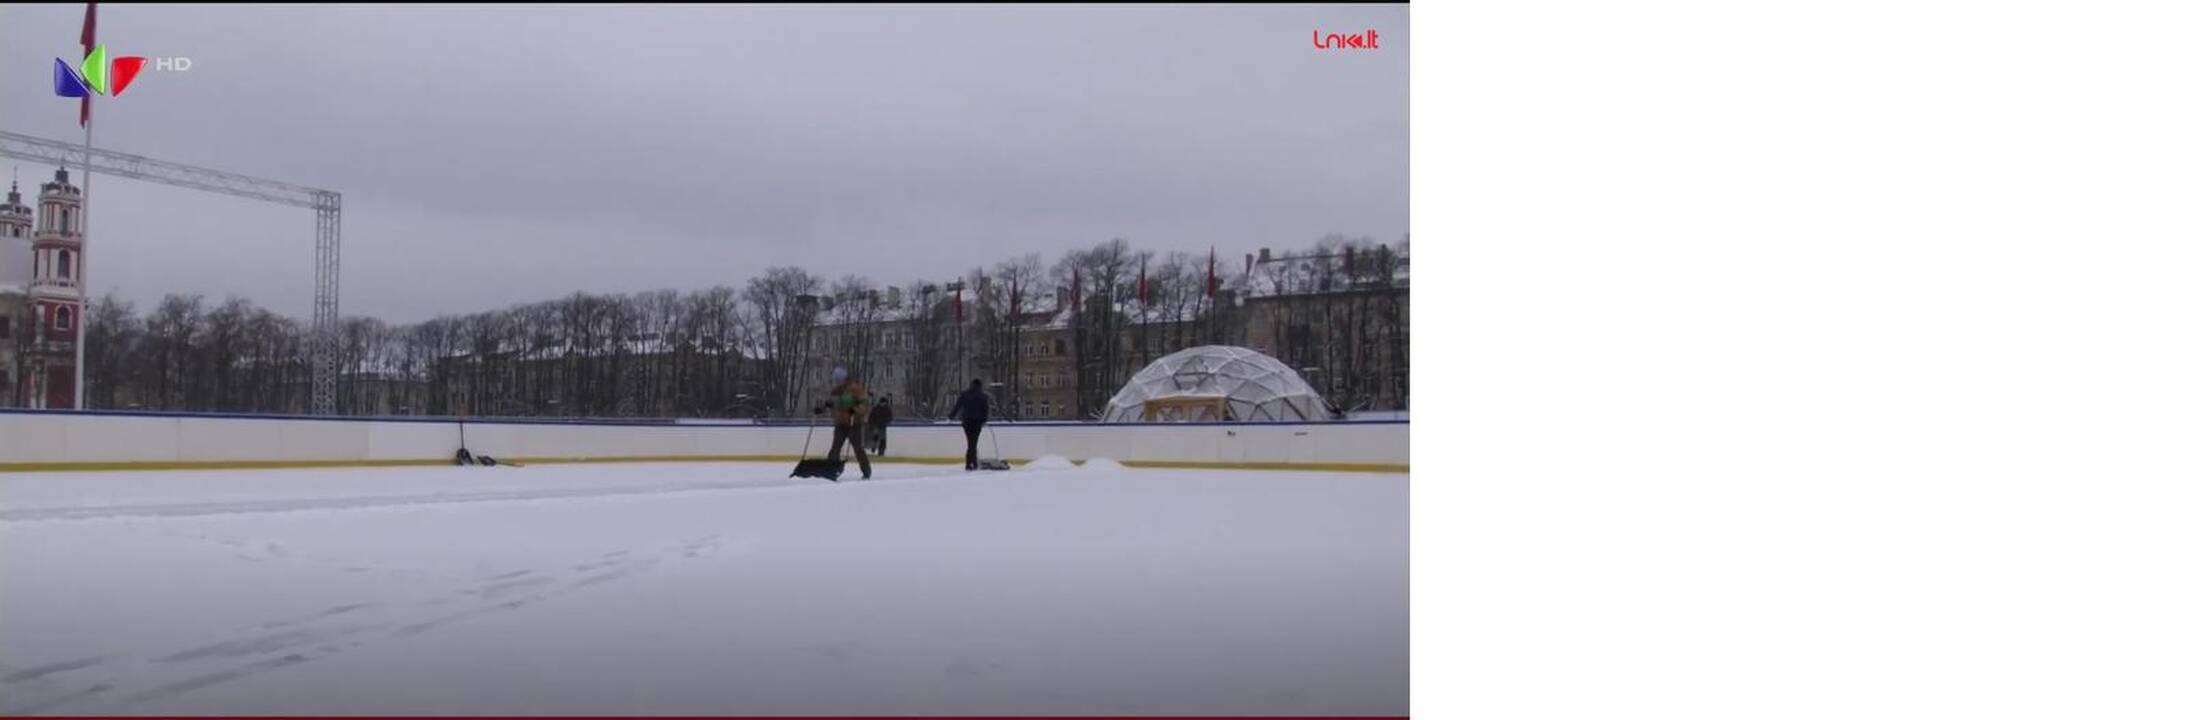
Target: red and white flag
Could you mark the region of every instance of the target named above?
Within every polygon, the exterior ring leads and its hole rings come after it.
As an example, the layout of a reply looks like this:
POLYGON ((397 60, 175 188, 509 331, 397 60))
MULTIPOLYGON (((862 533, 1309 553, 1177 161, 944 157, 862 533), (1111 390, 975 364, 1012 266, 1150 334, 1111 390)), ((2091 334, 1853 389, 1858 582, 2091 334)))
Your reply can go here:
POLYGON ((1217 281, 1215 271, 1216 256, 1214 249, 1210 247, 1209 263, 1207 273, 1207 297, 1212 298, 1216 296, 1217 281))
POLYGON ((1142 257, 1142 265, 1138 285, 1138 296, 1139 302, 1143 305, 1148 302, 1149 289, 1146 271, 1146 259, 1142 257))

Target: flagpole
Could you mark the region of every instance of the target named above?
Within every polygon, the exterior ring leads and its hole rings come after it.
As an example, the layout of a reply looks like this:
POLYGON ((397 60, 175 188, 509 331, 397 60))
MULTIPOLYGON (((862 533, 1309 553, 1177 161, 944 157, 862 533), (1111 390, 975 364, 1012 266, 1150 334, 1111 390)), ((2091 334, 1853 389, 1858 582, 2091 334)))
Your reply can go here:
MULTIPOLYGON (((92 171, 92 123, 88 115, 85 120, 83 197, 80 203, 79 242, 77 249, 76 278, 80 302, 76 315, 74 401, 72 408, 77 411, 85 411, 85 366, 89 311, 90 307, 87 263, 89 202, 92 171)), ((90 102, 90 92, 85 97, 86 107, 90 102)))
MULTIPOLYGON (((74 327, 75 356, 72 411, 85 411, 85 373, 88 318, 90 306, 87 263, 89 202, 92 173, 92 97, 102 91, 87 88, 82 99, 80 121, 84 129, 84 172, 82 196, 79 205, 78 244, 76 248, 75 279, 79 300, 74 327)), ((96 2, 87 2, 81 40, 87 59, 97 47, 95 34, 96 2)))

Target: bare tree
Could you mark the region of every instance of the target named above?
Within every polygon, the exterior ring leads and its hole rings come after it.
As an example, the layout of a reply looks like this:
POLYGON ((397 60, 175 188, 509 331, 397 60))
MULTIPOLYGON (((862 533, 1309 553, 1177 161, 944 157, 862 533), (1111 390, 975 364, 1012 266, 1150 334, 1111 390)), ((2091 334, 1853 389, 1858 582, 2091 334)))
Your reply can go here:
MULTIPOLYGON (((854 274, 829 281, 797 268, 771 267, 745 287, 720 286, 688 294, 667 290, 629 296, 587 294, 395 327, 367 317, 346 318, 338 330, 338 407, 343 412, 517 415, 646 416, 801 414, 816 370, 839 364, 871 382, 904 393, 899 413, 938 415, 968 372, 997 383, 998 414, 1017 418, 1027 388, 1028 344, 1037 332, 1068 328, 1053 350, 1070 356, 1077 409, 1089 414, 1147 362, 1186 346, 1267 339, 1278 358, 1302 370, 1324 395, 1344 407, 1406 404, 1408 391, 1408 237, 1393 249, 1363 237, 1331 235, 1255 272, 1248 314, 1233 265, 1214 262, 1215 292, 1209 293, 1208 257, 1183 251, 1155 258, 1118 238, 1067 254, 1051 266, 1032 254, 976 269, 955 282, 915 283, 898 295, 854 274)), ((169 295, 140 320, 132 306, 111 295, 94 304, 86 342, 91 405, 302 413, 309 406, 310 340, 300 322, 233 297, 211 309, 197 296, 169 295)))
POLYGON ((165 297, 147 319, 147 356, 152 365, 146 406, 174 410, 211 407, 192 395, 195 379, 192 374, 198 364, 199 336, 203 320, 202 297, 195 295, 181 296, 170 294, 165 297))
POLYGON ((918 415, 930 417, 943 413, 950 384, 954 382, 955 324, 954 293, 947 290, 944 284, 922 282, 916 285, 914 294, 907 306, 906 318, 908 335, 906 352, 908 364, 906 406, 918 415))
MULTIPOLYGON (((142 364, 138 359, 143 341, 143 321, 136 316, 134 304, 121 300, 114 292, 110 291, 89 308, 89 323, 85 333, 86 374, 88 383, 87 402, 93 407, 113 408, 122 406, 126 397, 121 391, 136 384, 134 373, 142 364)), ((22 349, 27 349, 30 332, 13 333, 21 337, 0 339, 5 342, 23 342, 22 349)), ((0 387, 0 396, 5 396, 10 388, 0 387)))
POLYGON ((755 337, 761 371, 760 376, 764 393, 774 401, 774 410, 790 414, 808 399, 801 381, 806 359, 810 351, 811 333, 818 312, 816 292, 821 285, 818 279, 800 268, 769 268, 746 288, 745 295, 755 337))
POLYGON ((844 367, 852 376, 870 381, 875 367, 884 309, 879 292, 871 281, 861 276, 849 275, 836 281, 829 290, 833 306, 827 317, 831 325, 829 336, 836 345, 827 357, 829 364, 844 367))
POLYGON ((704 415, 751 415, 763 412, 764 400, 754 392, 757 388, 749 383, 750 376, 741 360, 746 346, 737 291, 729 286, 718 286, 688 297, 686 343, 695 360, 690 370, 692 383, 686 386, 692 413, 704 415))
POLYGON ((1106 402, 1128 377, 1127 372, 1135 369, 1125 351, 1125 331, 1132 321, 1118 311, 1119 289, 1127 272, 1135 271, 1140 255, 1130 250, 1127 240, 1116 238, 1088 250, 1071 252, 1056 270, 1056 283, 1074 282, 1080 287, 1082 312, 1075 313, 1071 320, 1075 383, 1075 403, 1081 414, 1106 402))

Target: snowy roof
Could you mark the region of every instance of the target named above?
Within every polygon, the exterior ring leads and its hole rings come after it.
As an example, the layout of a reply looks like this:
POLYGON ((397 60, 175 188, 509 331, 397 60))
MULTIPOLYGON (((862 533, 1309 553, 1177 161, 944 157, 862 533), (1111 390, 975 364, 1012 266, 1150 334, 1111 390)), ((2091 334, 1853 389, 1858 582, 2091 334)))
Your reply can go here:
MULTIPOLYGON (((640 356, 673 352, 678 350, 681 342, 690 342, 698 355, 734 352, 735 348, 726 347, 719 340, 709 337, 662 339, 658 333, 642 333, 617 342, 604 339, 598 341, 595 348, 585 349, 573 341, 561 339, 542 345, 533 345, 530 341, 504 338, 496 341, 490 355, 512 357, 523 360, 535 360, 590 356, 605 357, 619 352, 625 356, 640 356)), ((465 340, 454 350, 437 358, 441 360, 456 360, 469 359, 475 355, 475 344, 465 340)))
MULTIPOLYGON (((1136 324, 1143 315, 1148 324, 1158 326, 1169 323, 1198 321, 1200 313, 1213 309, 1210 303, 1196 301, 1183 303, 1176 307, 1166 307, 1158 301, 1141 305, 1134 292, 1109 302, 1112 310, 1128 324, 1136 324)), ((1055 292, 1021 298, 1020 310, 1023 326, 1029 329, 1063 330, 1070 328, 1076 314, 1071 308, 1067 292, 1055 292)), ((1092 308, 1101 301, 1091 293, 1081 297, 1080 307, 1092 308)))
MULTIPOLYGON (((1346 291, 1359 288, 1380 287, 1379 273, 1373 269, 1382 258, 1381 248, 1357 251, 1352 261, 1358 272, 1355 277, 1342 271, 1343 261, 1341 253, 1298 256, 1254 262, 1246 279, 1246 291, 1253 296, 1299 295, 1346 291), (1324 278, 1329 282, 1327 287, 1321 287, 1320 282, 1324 278)), ((1389 259, 1396 266, 1389 271, 1395 287, 1404 288, 1409 286, 1409 252, 1389 248, 1389 259)))
POLYGON ((1210 345, 1189 348, 1160 358, 1138 373, 1110 400, 1102 419, 1107 422, 1136 422, 1146 420, 1228 420, 1258 422, 1327 420, 1327 407, 1317 392, 1286 364, 1266 355, 1243 347, 1210 345), (1228 417, 1217 418, 1149 416, 1146 405, 1181 399, 1209 399, 1226 409, 1228 417))

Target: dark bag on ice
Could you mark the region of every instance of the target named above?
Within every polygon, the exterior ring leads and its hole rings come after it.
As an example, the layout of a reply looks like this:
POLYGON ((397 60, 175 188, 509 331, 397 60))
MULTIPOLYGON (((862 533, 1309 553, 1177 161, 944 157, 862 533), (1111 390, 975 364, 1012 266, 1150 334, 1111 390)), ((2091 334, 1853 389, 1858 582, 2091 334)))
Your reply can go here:
POLYGON ((799 461, 793 470, 792 477, 802 477, 823 478, 831 480, 836 480, 844 470, 845 462, 840 460, 831 462, 823 458, 812 458, 799 461))

